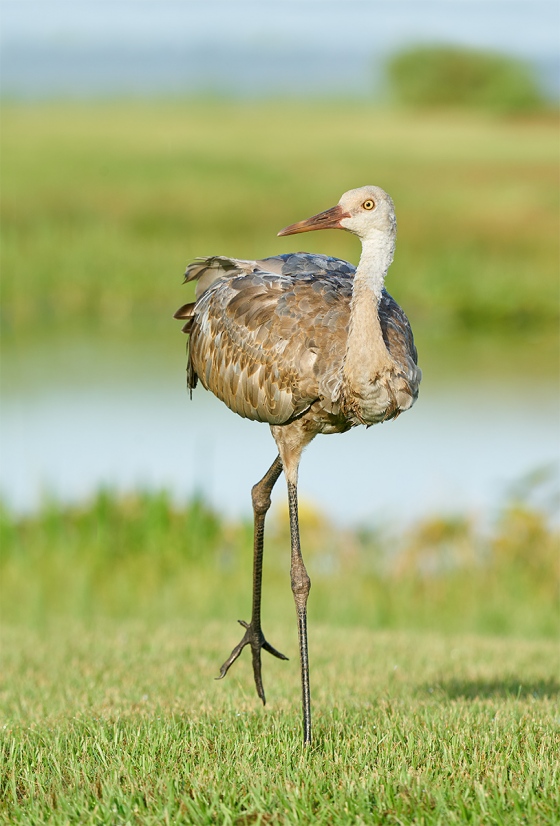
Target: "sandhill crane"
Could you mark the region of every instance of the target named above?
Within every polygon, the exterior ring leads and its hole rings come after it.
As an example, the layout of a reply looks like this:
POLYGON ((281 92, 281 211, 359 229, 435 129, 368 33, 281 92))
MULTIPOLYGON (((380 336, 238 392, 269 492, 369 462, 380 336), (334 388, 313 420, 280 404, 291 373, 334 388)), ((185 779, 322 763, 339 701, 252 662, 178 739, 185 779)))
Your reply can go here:
POLYGON ((362 240, 362 254, 357 268, 346 261, 322 255, 305 253, 284 254, 260 260, 239 260, 220 256, 198 259, 187 268, 184 281, 197 281, 195 302, 182 306, 174 317, 187 320, 182 330, 190 335, 187 370, 188 386, 192 391, 198 380, 238 415, 269 424, 279 453, 262 479, 251 489, 254 518, 254 549, 252 615, 250 623, 240 621, 246 633, 222 666, 218 679, 223 678, 246 645, 251 647, 254 678, 258 697, 265 703, 261 671, 261 649, 281 659, 288 659, 266 641, 261 626, 261 590, 264 526, 272 489, 283 470, 287 481, 291 540, 291 583, 297 614, 301 668, 304 744, 312 742, 306 607, 310 584, 300 548, 297 495, 298 468, 303 448, 318 434, 340 433, 360 424, 367 426, 394 418, 412 406, 417 397, 421 377, 412 332, 406 315, 384 288, 384 280, 394 254, 396 231, 395 207, 389 195, 378 186, 366 186, 346 192, 336 206, 281 230, 279 237, 318 229, 337 228, 352 232, 362 240))

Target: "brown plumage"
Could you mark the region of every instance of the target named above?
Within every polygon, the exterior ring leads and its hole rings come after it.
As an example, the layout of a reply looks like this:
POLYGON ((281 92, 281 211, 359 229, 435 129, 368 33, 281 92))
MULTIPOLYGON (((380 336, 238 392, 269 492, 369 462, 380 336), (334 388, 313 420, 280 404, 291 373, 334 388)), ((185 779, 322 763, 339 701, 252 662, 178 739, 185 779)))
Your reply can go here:
POLYGON ((261 674, 260 649, 264 648, 278 657, 285 658, 267 643, 261 631, 260 604, 264 519, 270 503, 270 492, 283 469, 288 483, 292 545, 291 582, 297 609, 302 673, 304 742, 311 742, 311 727, 306 622, 306 605, 310 584, 300 551, 297 515, 297 471, 302 450, 318 433, 340 433, 360 424, 369 425, 396 417, 415 402, 421 377, 411 329, 404 312, 384 289, 384 278, 393 256, 396 228, 394 209, 390 198, 381 188, 369 186, 345 193, 336 207, 281 231, 280 236, 323 228, 343 228, 360 236, 364 250, 357 269, 346 261, 317 254, 294 253, 249 262, 218 256, 196 261, 187 268, 185 281, 197 281, 195 302, 182 306, 175 317, 187 320, 182 330, 190 335, 187 372, 189 388, 194 389, 198 380, 239 415, 269 424, 280 453, 263 479, 253 489, 255 524, 253 615, 242 640, 221 668, 222 678, 245 645, 251 645, 257 693, 265 703, 261 674))

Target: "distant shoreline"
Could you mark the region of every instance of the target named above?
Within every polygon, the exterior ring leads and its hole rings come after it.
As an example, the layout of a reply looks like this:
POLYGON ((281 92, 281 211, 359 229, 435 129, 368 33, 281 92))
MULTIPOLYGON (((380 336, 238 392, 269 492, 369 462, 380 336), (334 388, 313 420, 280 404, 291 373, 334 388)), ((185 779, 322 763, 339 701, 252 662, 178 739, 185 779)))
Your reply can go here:
MULTIPOLYGON (((343 97, 382 100, 384 95, 384 65, 386 54, 375 56, 363 51, 342 51, 333 62, 330 50, 293 47, 289 50, 235 47, 225 47, 218 52, 203 45, 188 48, 175 44, 138 45, 90 42, 84 43, 41 43, 30 41, 4 43, 2 50, 2 69, 0 92, 3 98, 35 100, 62 99, 103 99, 121 96, 143 97, 208 95, 247 99, 274 97, 305 98, 343 97)), ((534 69, 544 95, 552 102, 560 99, 560 56, 550 53, 527 61, 534 69)))

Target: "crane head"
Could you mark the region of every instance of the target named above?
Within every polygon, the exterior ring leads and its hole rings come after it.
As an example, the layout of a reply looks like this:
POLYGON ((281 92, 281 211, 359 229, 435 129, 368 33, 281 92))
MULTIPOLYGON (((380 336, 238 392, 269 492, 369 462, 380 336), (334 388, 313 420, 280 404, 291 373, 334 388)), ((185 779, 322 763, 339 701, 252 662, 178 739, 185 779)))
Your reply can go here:
POLYGON ((374 233, 381 232, 393 235, 396 230, 396 222, 393 202, 390 196, 380 187, 370 185, 351 190, 343 194, 336 206, 302 221, 289 225, 278 233, 279 237, 322 229, 343 229, 351 232, 363 239, 374 233))

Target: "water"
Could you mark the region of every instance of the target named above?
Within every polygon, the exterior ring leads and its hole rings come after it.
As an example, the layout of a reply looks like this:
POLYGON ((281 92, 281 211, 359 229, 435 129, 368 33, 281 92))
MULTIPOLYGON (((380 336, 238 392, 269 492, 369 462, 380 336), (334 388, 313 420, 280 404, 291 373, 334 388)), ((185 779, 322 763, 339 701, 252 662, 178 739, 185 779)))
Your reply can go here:
MULTIPOLYGON (((0 494, 12 507, 23 510, 35 509, 47 493, 65 501, 81 501, 104 485, 120 491, 168 488, 179 501, 199 492, 228 517, 250 513, 250 487, 260 478, 275 456, 275 446, 267 426, 238 418, 204 389, 196 389, 191 402, 184 384, 184 344, 173 332, 125 339, 101 333, 4 346, 0 412, 2 425, 0 494)), ((418 404, 396 421, 339 435, 317 437, 305 452, 301 465, 300 496, 342 524, 371 523, 380 520, 404 525, 416 518, 443 511, 491 515, 522 477, 537 468, 557 468, 560 455, 557 388, 542 379, 523 384, 521 397, 517 379, 504 379, 499 383, 467 377, 454 383, 442 375, 436 380, 427 364, 418 404)), ((284 501, 285 492, 282 480, 275 491, 275 502, 284 501)))
POLYGON ((412 43, 450 43, 511 53, 533 64, 547 92, 556 99, 559 92, 558 26, 560 21, 558 3, 547 0, 462 0, 378 3, 349 0, 343 4, 310 0, 269 0, 265 3, 252 0, 207 0, 203 2, 105 0, 4 0, 2 7, 2 94, 23 97, 189 94, 211 91, 239 95, 370 95, 380 87, 383 64, 389 54, 412 43))

